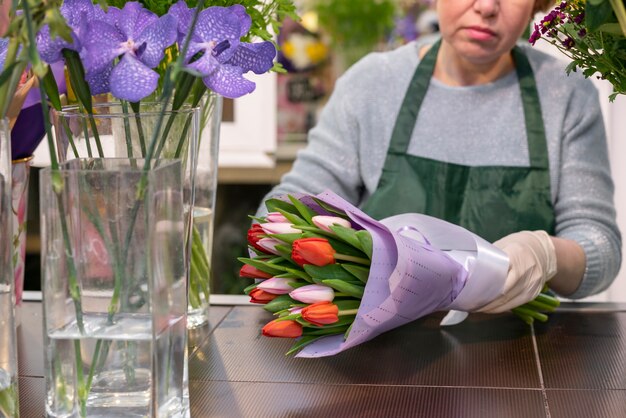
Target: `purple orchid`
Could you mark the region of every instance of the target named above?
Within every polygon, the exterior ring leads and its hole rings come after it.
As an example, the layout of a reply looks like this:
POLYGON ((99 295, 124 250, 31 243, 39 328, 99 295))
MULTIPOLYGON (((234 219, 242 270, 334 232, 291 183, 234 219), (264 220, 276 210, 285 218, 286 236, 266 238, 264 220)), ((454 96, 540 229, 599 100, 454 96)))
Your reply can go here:
MULTIPOLYGON (((243 77, 244 72, 252 71, 257 74, 266 73, 272 66, 276 51, 272 42, 248 43, 240 42, 240 38, 249 32, 251 20, 242 5, 235 5, 227 8, 215 6, 206 9, 200 12, 192 36, 186 56, 187 67, 202 74, 204 83, 210 90, 229 98, 236 98, 254 91, 255 83, 243 77)), ((170 7, 170 13, 178 18, 179 41, 189 32, 193 9, 188 9, 183 0, 170 7)))
POLYGON ((62 60, 62 49, 69 49, 80 53, 83 47, 81 40, 86 32, 88 22, 98 18, 102 18, 104 12, 98 7, 93 5, 91 0, 65 0, 60 8, 61 15, 65 18, 66 22, 71 29, 73 42, 69 42, 60 37, 52 37, 48 25, 44 26, 37 35, 37 48, 42 59, 49 64, 62 60))
POLYGON ((157 87, 159 76, 153 69, 160 63, 164 56, 164 50, 176 41, 176 18, 168 14, 161 17, 147 10, 139 2, 128 2, 122 10, 111 8, 107 14, 112 13, 106 20, 94 20, 88 23, 88 33, 84 41, 86 51, 84 60, 87 76, 95 78, 110 84, 111 94, 120 99, 136 102, 151 94, 157 87), (113 64, 117 57, 121 57, 117 64, 113 64), (105 76, 110 70, 110 77, 105 76))

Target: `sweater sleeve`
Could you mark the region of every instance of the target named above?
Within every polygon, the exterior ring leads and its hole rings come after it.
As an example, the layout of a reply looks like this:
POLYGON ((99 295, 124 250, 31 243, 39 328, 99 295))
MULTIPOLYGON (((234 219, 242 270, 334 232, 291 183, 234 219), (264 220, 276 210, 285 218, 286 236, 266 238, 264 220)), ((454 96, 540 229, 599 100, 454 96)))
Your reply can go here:
POLYGON ((597 92, 590 82, 585 80, 574 91, 566 109, 560 159, 561 163, 558 190, 554 207, 556 218, 556 236, 576 241, 584 250, 586 257, 586 270, 580 286, 569 298, 578 299, 598 293, 604 290, 612 283, 618 272, 621 262, 621 237, 616 222, 616 216, 613 199, 614 187, 611 176, 605 132, 597 92))

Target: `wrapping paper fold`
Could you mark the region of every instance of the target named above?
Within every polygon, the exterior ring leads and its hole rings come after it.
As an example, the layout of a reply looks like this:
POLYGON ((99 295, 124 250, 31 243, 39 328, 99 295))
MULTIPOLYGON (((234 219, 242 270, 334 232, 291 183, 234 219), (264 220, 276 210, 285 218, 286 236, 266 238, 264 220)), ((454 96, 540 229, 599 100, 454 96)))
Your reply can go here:
MULTIPOLYGON (((430 216, 418 214, 403 214, 377 221, 332 192, 325 192, 315 197, 326 203, 344 211, 357 229, 367 229, 372 236, 373 244, 372 263, 364 294, 357 315, 347 338, 342 335, 335 335, 323 338, 304 347, 296 356, 309 358, 333 355, 367 341, 382 333, 437 311, 451 309, 468 311, 484 305, 502 293, 508 268, 508 258, 503 252, 478 236, 461 227, 430 216)), ((319 212, 324 212, 310 196, 304 196, 299 199, 319 212)))

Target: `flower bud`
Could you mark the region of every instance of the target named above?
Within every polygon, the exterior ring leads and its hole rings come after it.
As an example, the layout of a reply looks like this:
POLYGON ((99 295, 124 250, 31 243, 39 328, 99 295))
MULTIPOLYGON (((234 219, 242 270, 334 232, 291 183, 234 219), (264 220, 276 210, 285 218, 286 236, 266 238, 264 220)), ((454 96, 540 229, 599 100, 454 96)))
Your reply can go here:
POLYGON ((269 212, 266 216, 266 220, 271 223, 289 223, 288 219, 285 216, 278 212, 269 212))
POLYGON ((257 279, 255 278, 262 279, 268 279, 273 277, 272 275, 245 263, 240 270, 240 277, 250 278, 257 279))
POLYGON ((253 303, 261 304, 265 304, 269 302, 278 296, 277 294, 273 294, 266 292, 262 290, 257 287, 250 292, 249 295, 251 297, 250 302, 253 303))
POLYGON ((268 293, 276 294, 277 295, 286 294, 290 292, 295 289, 289 284, 294 279, 289 279, 275 277, 264 281, 258 284, 256 287, 268 293))
POLYGON ((304 238, 293 241, 291 258, 299 265, 311 264, 322 267, 326 265, 335 263, 334 255, 336 252, 327 240, 323 238, 304 238))
POLYGON ((280 255, 280 253, 275 249, 276 245, 280 245, 285 243, 273 238, 261 238, 256 244, 263 248, 265 253, 270 253, 276 255, 280 255))
POLYGON ((310 285, 306 285, 295 289, 288 294, 293 299, 297 300, 304 303, 314 303, 326 301, 331 302, 334 298, 335 295, 333 289, 327 286, 315 284, 310 285))
POLYGON ((262 329, 262 335, 269 337, 292 338, 296 338, 302 336, 302 325, 295 321, 291 320, 273 320, 265 325, 262 329))
POLYGON ((323 230, 329 232, 333 232, 329 226, 335 225, 339 225, 347 228, 351 228, 351 223, 345 219, 340 217, 330 216, 325 216, 320 215, 312 217, 312 221, 314 225, 323 230))
POLYGON ((255 222, 248 231, 247 235, 247 239, 248 243, 256 249, 264 253, 268 253, 265 249, 259 245, 258 246, 258 241, 264 237, 265 233, 259 224, 255 222))
POLYGON ((297 233, 301 233, 302 231, 292 227, 293 224, 280 222, 281 223, 270 223, 266 223, 260 224, 261 227, 266 234, 278 234, 297 233))
POLYGON ((339 311, 337 305, 330 302, 318 302, 303 308, 301 312, 302 318, 311 324, 321 326, 334 323, 338 321, 338 313, 339 311))

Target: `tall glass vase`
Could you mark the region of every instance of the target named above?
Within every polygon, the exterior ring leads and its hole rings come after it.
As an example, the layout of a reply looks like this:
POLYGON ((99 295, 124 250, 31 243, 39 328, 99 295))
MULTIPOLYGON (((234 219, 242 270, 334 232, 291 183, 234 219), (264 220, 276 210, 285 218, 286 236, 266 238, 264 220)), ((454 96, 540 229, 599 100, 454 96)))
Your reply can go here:
POLYGON ((14 313, 15 292, 13 288, 14 280, 12 256, 13 252, 12 239, 11 178, 10 138, 7 120, 0 120, 0 417, 17 417, 19 413, 18 407, 17 376, 17 358, 14 313))
POLYGON ((193 214, 193 221, 189 287, 188 328, 192 329, 202 326, 208 322, 211 273, 211 258, 213 243, 214 216, 218 171, 218 156, 220 129, 222 116, 222 97, 211 93, 203 103, 201 110, 201 131, 197 163, 195 174, 195 198, 193 214))
POLYGON ((46 413, 51 417, 113 416, 118 417, 184 417, 188 412, 188 386, 186 354, 187 340, 186 317, 186 230, 183 190, 183 173, 180 160, 151 160, 149 168, 142 159, 107 158, 70 159, 57 170, 46 168, 40 173, 40 204, 41 216, 46 396, 46 413))

